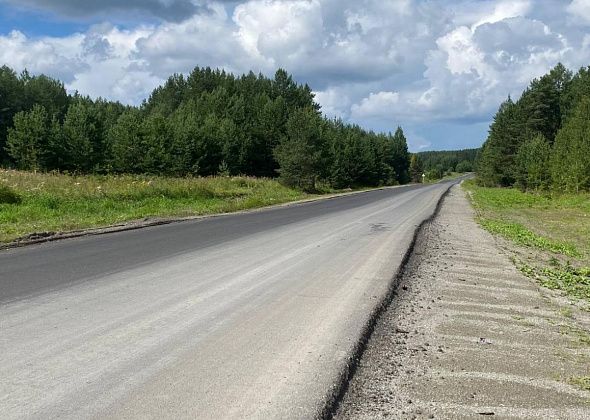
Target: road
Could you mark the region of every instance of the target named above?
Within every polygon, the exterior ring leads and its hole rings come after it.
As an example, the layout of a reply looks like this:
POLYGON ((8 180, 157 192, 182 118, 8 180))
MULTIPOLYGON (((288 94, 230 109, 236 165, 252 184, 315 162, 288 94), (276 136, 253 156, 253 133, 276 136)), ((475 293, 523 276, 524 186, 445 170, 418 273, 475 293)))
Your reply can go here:
POLYGON ((0 412, 3 418, 313 418, 325 405, 372 309, 383 297, 410 244, 417 225, 431 215, 450 182, 431 185, 393 188, 285 207, 50 243, 0 252, 0 412))

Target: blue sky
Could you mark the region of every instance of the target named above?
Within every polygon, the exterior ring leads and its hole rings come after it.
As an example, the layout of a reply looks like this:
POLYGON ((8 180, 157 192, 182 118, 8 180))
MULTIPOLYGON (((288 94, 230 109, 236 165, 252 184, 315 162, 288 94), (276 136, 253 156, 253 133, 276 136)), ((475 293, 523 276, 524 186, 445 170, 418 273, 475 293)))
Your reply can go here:
POLYGON ((517 97, 532 78, 542 75, 559 62, 573 69, 590 65, 590 0, 258 0, 236 1, 180 0, 0 0, 0 64, 6 64, 19 71, 25 68, 34 73, 43 73, 62 79, 71 91, 137 104, 173 72, 188 72, 195 66, 221 67, 239 73, 251 70, 270 75, 279 67, 287 68, 299 81, 310 83, 325 113, 379 131, 390 131, 401 125, 405 130, 412 150, 450 149, 480 146, 485 139, 490 121, 500 102, 509 95, 517 97))

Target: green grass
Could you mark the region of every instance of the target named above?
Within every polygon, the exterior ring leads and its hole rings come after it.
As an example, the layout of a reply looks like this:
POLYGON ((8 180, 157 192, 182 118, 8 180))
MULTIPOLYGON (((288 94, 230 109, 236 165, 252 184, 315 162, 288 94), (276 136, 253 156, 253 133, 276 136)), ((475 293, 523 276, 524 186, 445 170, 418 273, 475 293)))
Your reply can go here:
POLYGON ((589 391, 590 391, 590 377, 573 377, 575 378, 570 378, 568 382, 572 385, 573 385, 577 387, 582 390, 589 391))
POLYGON ((312 196, 303 192, 285 187, 274 180, 243 177, 187 178, 169 178, 153 176, 81 176, 35 173, 0 169, 0 242, 7 242, 32 233, 64 231, 107 226, 128 221, 152 217, 179 217, 237 211, 293 201, 312 196))
POLYGON ((516 189, 506 188, 487 188, 477 186, 472 179, 463 183, 464 187, 468 192, 477 211, 479 220, 483 226, 494 233, 499 234, 520 244, 568 256, 587 260, 590 255, 590 194, 538 194, 522 192, 516 189))
POLYGON ((575 268, 569 265, 562 265, 558 267, 536 267, 525 264, 519 264, 519 269, 526 275, 537 280, 543 286, 553 290, 562 290, 569 296, 589 301, 590 303, 590 268, 586 267, 575 268))
POLYGON ((535 279, 546 288, 561 290, 568 296, 590 302, 590 245, 590 194, 527 193, 516 189, 504 188, 487 188, 478 186, 471 180, 463 183, 477 212, 478 221, 485 229, 510 241, 522 248, 534 250, 526 263, 514 258, 522 272, 535 279))
POLYGON ((548 251, 572 257, 579 257, 582 255, 574 245, 549 239, 538 235, 532 232, 521 224, 517 223, 491 219, 482 218, 479 222, 483 227, 492 233, 497 234, 516 243, 516 244, 548 251))

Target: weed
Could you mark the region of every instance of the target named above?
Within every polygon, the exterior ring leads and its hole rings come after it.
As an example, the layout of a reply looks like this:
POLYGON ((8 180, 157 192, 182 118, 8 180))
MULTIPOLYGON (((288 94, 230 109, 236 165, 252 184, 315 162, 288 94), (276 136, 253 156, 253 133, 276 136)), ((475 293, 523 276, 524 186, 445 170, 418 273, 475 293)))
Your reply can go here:
POLYGON ((586 376, 587 377, 574 377, 569 379, 568 382, 569 383, 581 389, 586 391, 590 391, 590 377, 586 376))
POLYGON ((562 307, 559 309, 559 313, 563 316, 571 319, 573 316, 571 308, 567 307, 562 307))
POLYGON ((527 264, 521 263, 518 267, 522 273, 538 281, 543 286, 553 290, 563 290, 568 296, 584 300, 590 302, 590 269, 586 267, 579 268, 575 268, 568 264, 550 268, 547 267, 541 268, 534 267, 527 264))
POLYGON ((490 219, 480 219, 479 222, 484 228, 492 233, 497 234, 513 241, 519 245, 535 248, 561 254, 572 257, 580 257, 581 254, 574 245, 549 239, 536 234, 532 232, 521 224, 490 219))

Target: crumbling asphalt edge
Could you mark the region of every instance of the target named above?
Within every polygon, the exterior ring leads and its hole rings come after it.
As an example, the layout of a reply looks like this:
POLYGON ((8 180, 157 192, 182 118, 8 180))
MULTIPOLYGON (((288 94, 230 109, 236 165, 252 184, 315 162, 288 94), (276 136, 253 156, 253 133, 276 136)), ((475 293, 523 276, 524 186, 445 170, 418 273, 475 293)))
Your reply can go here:
POLYGON ((451 183, 443 193, 439 199, 432 215, 420 223, 415 230, 412 240, 397 270, 390 283, 388 290, 380 302, 373 310, 367 322, 363 328, 360 338, 355 345, 346 365, 341 370, 338 381, 334 385, 331 393, 327 395, 324 405, 317 414, 316 418, 319 420, 328 420, 333 418, 347 392, 350 383, 355 374, 368 343, 379 321, 382 316, 393 302, 398 294, 398 290, 422 232, 425 226, 434 220, 438 215, 446 197, 454 186, 459 183, 451 183))

